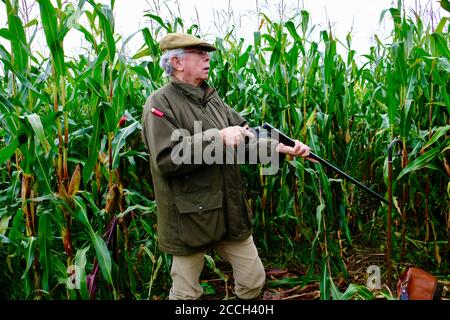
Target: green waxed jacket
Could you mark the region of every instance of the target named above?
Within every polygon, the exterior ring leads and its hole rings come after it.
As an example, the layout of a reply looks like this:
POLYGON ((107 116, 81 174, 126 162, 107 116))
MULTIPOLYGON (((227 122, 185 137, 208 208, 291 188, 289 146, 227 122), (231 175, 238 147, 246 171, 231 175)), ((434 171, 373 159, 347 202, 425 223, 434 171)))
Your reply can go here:
POLYGON ((252 232, 252 214, 246 199, 238 164, 207 164, 203 163, 185 164, 175 164, 171 155, 174 149, 180 146, 180 141, 173 141, 172 135, 175 129, 186 129, 189 136, 188 143, 206 148, 212 141, 204 138, 205 131, 218 135, 218 130, 231 126, 243 126, 247 121, 237 112, 224 103, 219 97, 216 91, 205 83, 199 88, 172 78, 170 82, 149 97, 144 107, 142 119, 142 135, 150 157, 150 165, 157 207, 158 222, 157 224, 160 250, 175 255, 187 255, 195 253, 223 239, 245 240, 252 232), (153 107, 164 113, 163 117, 157 116, 150 111, 153 107), (194 121, 201 121, 201 132, 194 130, 194 121))

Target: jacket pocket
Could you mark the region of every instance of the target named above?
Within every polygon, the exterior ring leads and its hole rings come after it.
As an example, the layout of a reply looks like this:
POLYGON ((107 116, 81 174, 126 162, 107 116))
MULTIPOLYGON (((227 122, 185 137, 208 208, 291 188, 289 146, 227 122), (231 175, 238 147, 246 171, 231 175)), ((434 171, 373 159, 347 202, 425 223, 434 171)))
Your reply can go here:
POLYGON ((222 191, 211 192, 209 191, 201 191, 203 192, 186 193, 175 196, 175 203, 178 213, 180 236, 181 241, 186 245, 193 247, 202 247, 213 243, 222 239, 226 232, 223 210, 223 196, 222 191))

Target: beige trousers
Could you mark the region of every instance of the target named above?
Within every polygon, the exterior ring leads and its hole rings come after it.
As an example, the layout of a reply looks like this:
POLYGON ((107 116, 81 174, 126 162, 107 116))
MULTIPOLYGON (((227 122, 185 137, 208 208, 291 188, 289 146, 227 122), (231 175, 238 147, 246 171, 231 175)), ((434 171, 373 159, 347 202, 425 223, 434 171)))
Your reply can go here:
MULTIPOLYGON (((248 239, 240 241, 232 240, 224 240, 215 245, 216 252, 225 260, 229 262, 232 267, 235 286, 234 291, 238 298, 243 299, 249 299, 256 298, 260 293, 265 281, 265 271, 259 256, 251 235, 248 239)), ((173 261, 171 270, 171 274, 173 282, 169 295, 169 300, 183 300, 198 299, 203 293, 203 289, 199 283, 199 278, 204 265, 204 252, 200 252, 189 256, 173 256, 173 261)))

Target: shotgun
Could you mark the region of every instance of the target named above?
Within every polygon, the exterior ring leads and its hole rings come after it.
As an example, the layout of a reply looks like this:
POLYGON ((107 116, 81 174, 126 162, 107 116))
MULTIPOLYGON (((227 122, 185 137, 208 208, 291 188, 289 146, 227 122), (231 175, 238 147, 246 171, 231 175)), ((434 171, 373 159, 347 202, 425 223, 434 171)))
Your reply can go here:
MULTIPOLYGON (((382 196, 369 188, 357 180, 338 168, 328 162, 310 151, 309 158, 310 158, 315 160, 329 168, 335 171, 345 178, 364 190, 384 203, 388 204, 388 201, 382 196)), ((295 141, 268 123, 264 123, 261 128, 267 130, 270 137, 275 139, 281 143, 288 146, 293 147, 295 146, 295 141)), ((256 129, 257 133, 260 130, 256 129)))

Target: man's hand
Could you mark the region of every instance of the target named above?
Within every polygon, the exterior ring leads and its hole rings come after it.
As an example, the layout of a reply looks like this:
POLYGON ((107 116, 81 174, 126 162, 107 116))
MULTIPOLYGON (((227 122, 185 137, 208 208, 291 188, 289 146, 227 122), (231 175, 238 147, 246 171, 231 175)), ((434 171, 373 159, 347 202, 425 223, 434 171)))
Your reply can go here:
POLYGON ((317 161, 308 157, 310 153, 310 148, 306 145, 297 140, 295 140, 295 145, 294 147, 290 147, 285 145, 281 143, 277 144, 276 151, 280 153, 284 153, 291 156, 297 157, 299 156, 306 159, 311 161, 317 163, 317 161))
POLYGON ((246 136, 250 138, 255 138, 254 134, 248 130, 248 128, 238 126, 234 126, 232 127, 228 127, 223 129, 219 131, 221 137, 224 144, 228 146, 236 146, 240 144, 244 141, 246 136))

